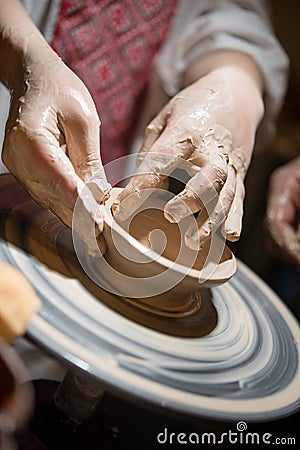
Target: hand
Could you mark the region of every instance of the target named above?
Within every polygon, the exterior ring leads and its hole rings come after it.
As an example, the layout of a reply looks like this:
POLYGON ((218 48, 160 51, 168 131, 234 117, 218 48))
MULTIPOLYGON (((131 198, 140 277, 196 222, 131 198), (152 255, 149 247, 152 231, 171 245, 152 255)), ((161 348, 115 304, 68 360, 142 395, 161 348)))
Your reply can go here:
POLYGON ((115 217, 119 220, 124 220, 139 207, 143 199, 142 190, 161 187, 167 177, 175 168, 182 167, 187 171, 190 177, 185 189, 167 203, 164 210, 165 217, 171 222, 178 222, 186 216, 200 211, 197 220, 197 228, 188 229, 185 237, 187 245, 195 249, 200 248, 215 230, 222 224, 223 235, 232 242, 240 237, 243 210, 244 190, 243 181, 251 158, 256 129, 263 114, 263 106, 260 89, 246 71, 237 67, 223 67, 211 72, 183 90, 169 102, 147 128, 140 156, 141 162, 137 172, 123 191, 114 207, 115 217))
MULTIPOLYGON (((37 36, 29 37, 28 53, 24 55, 20 73, 11 84, 11 106, 7 123, 2 157, 5 164, 11 172, 27 190, 35 201, 55 214, 68 226, 72 227, 72 217, 75 203, 86 181, 90 180, 89 187, 99 202, 109 188, 105 176, 100 157, 99 131, 100 123, 93 101, 86 87, 74 73, 66 67, 54 52, 37 36)), ((102 217, 96 214, 95 201, 92 197, 83 202, 84 220, 85 228, 75 230, 85 243, 90 254, 96 254, 98 250, 95 239, 86 230, 94 230, 100 247, 104 252, 105 244, 101 234, 103 224, 102 217)))
POLYGON ((300 157, 298 157, 273 172, 270 181, 267 206, 265 221, 265 226, 267 234, 266 239, 266 244, 268 251, 276 257, 292 265, 295 265, 300 271, 300 157))

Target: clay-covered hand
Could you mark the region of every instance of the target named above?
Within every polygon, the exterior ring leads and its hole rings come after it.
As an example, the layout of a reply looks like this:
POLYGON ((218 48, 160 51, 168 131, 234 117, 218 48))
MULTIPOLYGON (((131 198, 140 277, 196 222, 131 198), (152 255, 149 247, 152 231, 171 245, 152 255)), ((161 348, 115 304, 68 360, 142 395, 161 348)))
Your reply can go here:
POLYGON ((268 250, 276 257, 290 264, 295 265, 300 271, 300 156, 281 167, 275 170, 271 176, 269 188, 265 224, 267 235, 266 245, 268 250))
POLYGON ((190 177, 183 190, 166 204, 164 211, 165 217, 172 222, 178 222, 189 214, 199 212, 196 222, 187 230, 185 238, 188 246, 196 249, 201 248, 210 235, 222 224, 222 234, 231 241, 239 239, 243 212, 244 188, 243 182, 251 158, 257 127, 263 115, 263 104, 260 89, 257 82, 244 70, 238 67, 225 66, 212 71, 177 94, 169 102, 147 128, 140 156, 141 162, 136 173, 120 196, 119 203, 115 205, 115 216, 122 221, 139 206, 143 200, 142 190, 149 188, 158 188, 162 186, 166 178, 176 167, 184 168, 190 177))
MULTIPOLYGON (((100 121, 92 99, 86 87, 81 81, 60 59, 51 49, 42 38, 34 34, 24 34, 24 49, 18 71, 6 82, 11 91, 11 106, 7 123, 2 157, 5 164, 11 172, 27 190, 36 202, 52 211, 68 226, 72 228, 72 219, 75 203, 86 182, 90 180, 89 186, 99 202, 109 188, 101 162, 99 136, 100 121)), ((103 224, 102 216, 96 212, 94 197, 85 195, 81 200, 83 204, 81 210, 85 215, 84 221, 87 229, 95 230, 96 239, 91 238, 83 229, 75 230, 85 243, 90 254, 96 254, 98 250, 97 241, 102 251, 106 246, 101 235, 103 224)), ((14 31, 11 40, 15 40, 20 47, 18 33, 14 31)))

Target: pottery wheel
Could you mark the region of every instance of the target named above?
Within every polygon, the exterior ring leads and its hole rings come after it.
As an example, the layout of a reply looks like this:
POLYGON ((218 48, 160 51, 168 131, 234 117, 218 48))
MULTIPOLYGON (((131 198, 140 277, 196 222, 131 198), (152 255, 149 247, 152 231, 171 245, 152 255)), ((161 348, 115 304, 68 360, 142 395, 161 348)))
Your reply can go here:
POLYGON ((299 329, 295 319, 284 305, 262 281, 240 262, 235 277, 224 285, 211 289, 212 301, 218 316, 217 326, 208 335, 198 338, 179 338, 155 331, 134 322, 117 313, 98 300, 77 281, 58 274, 37 262, 35 258, 2 240, 0 246, 0 260, 8 262, 22 271, 32 283, 44 303, 38 315, 33 318, 28 330, 29 337, 56 357, 84 370, 103 382, 108 388, 120 390, 130 396, 134 396, 155 404, 191 415, 221 419, 242 417, 246 420, 268 420, 278 418, 295 412, 299 406, 299 329))
POLYGON ((194 294, 193 302, 200 296, 202 304, 198 314, 187 315, 178 319, 149 313, 141 308, 95 287, 84 279, 74 261, 68 229, 48 212, 35 205, 11 176, 0 176, 0 261, 9 263, 22 271, 36 290, 42 301, 42 307, 30 323, 27 334, 30 339, 66 363, 85 371, 103 383, 109 389, 121 391, 131 397, 136 397, 158 406, 190 415, 218 419, 271 420, 294 413, 299 407, 300 366, 299 361, 300 336, 298 324, 293 316, 277 296, 251 271, 239 261, 237 273, 231 280, 221 286, 194 294))

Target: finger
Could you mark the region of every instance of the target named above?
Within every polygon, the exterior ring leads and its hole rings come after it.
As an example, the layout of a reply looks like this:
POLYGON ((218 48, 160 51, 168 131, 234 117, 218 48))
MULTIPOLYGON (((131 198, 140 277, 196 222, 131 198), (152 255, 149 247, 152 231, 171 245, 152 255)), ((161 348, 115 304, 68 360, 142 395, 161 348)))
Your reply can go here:
POLYGON ((300 228, 299 226, 298 231, 291 227, 288 223, 282 222, 275 222, 267 225, 267 233, 266 246, 268 251, 274 256, 279 259, 287 263, 296 266, 300 270, 300 228))
POLYGON ((233 242, 239 239, 241 232, 242 227, 243 211, 243 205, 245 194, 244 182, 238 172, 236 175, 236 186, 234 198, 229 212, 226 220, 223 227, 222 232, 223 236, 230 241, 233 242))
POLYGON ((144 136, 144 139, 142 144, 141 149, 138 155, 138 162, 141 163, 144 158, 145 154, 150 150, 163 131, 165 127, 166 123, 164 115, 163 116, 162 112, 157 116, 156 116, 154 120, 152 120, 146 128, 144 136))
POLYGON ((210 231, 207 227, 209 214, 207 210, 203 209, 196 219, 196 221, 193 221, 189 227, 188 228, 185 235, 185 243, 190 249, 195 250, 201 250, 200 242, 200 238, 199 231, 202 230, 202 236, 209 235, 210 231), (203 226, 206 225, 205 227, 203 226))
POLYGON ((223 153, 219 153, 214 159, 214 164, 208 163, 193 177, 188 182, 185 189, 167 203, 164 210, 165 212, 165 217, 171 222, 178 222, 192 213, 195 213, 202 210, 203 206, 207 206, 213 199, 217 197, 226 182, 228 169, 226 159, 223 153))
POLYGON ((297 173, 292 173, 282 169, 274 172, 271 178, 268 197, 268 201, 266 213, 267 222, 271 224, 282 221, 291 224, 296 224, 300 209, 300 197, 299 193, 300 189, 300 170, 297 178, 297 173))
POLYGON ((206 241, 210 238, 212 233, 216 232, 217 230, 226 218, 230 210, 234 197, 236 185, 236 180, 235 171, 231 165, 228 169, 227 179, 224 186, 219 195, 217 202, 213 202, 209 204, 209 208, 204 210, 206 216, 199 217, 204 213, 199 214, 197 221, 198 226, 198 230, 187 229, 187 234, 190 238, 186 242, 192 241, 194 246, 196 245, 196 241, 198 240, 198 249, 202 249, 206 241), (194 231, 195 236, 191 236, 194 231))
POLYGON ((244 179, 248 169, 250 162, 251 157, 251 153, 248 153, 243 150, 243 147, 236 147, 232 149, 232 150, 229 154, 230 164, 234 167, 236 171, 240 176, 242 180, 244 179))
POLYGON ((192 146, 188 140, 177 140, 177 136, 171 135, 165 130, 159 138, 155 142, 150 151, 147 152, 136 173, 130 180, 126 188, 122 191, 114 205, 114 211, 116 218, 122 221, 127 219, 131 214, 139 208, 153 189, 160 189, 166 179, 172 172, 175 168, 179 166, 182 160, 187 158, 192 153, 192 146))
POLYGON ((66 117, 61 126, 65 135, 67 153, 78 176, 85 182, 87 182, 96 200, 99 202, 107 195, 111 188, 110 184, 107 181, 105 172, 101 161, 100 148, 100 120, 95 110, 89 113, 85 112, 85 115, 66 117))
MULTIPOLYGON (((150 185, 150 174, 148 168, 143 174, 143 161, 146 155, 157 140, 162 132, 166 124, 165 117, 162 110, 150 123, 146 128, 143 143, 140 151, 137 155, 137 160, 138 168, 136 174, 133 175, 128 184, 112 205, 112 211, 116 220, 125 220, 130 216, 130 211, 134 212, 143 202, 150 195, 149 192, 141 194, 140 190, 144 183, 150 185), (146 179, 144 178, 146 174, 146 179)), ((156 177, 155 186, 164 189, 168 184, 166 177, 156 177)))

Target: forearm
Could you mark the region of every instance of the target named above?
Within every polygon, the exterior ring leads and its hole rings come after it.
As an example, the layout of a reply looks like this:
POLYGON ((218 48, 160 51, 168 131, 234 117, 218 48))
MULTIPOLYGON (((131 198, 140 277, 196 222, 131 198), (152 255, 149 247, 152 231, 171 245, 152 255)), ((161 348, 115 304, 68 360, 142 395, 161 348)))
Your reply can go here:
POLYGON ((46 59, 50 62, 52 60, 58 60, 58 57, 45 40, 38 29, 30 19, 19 0, 0 0, 0 59, 2 62, 0 66, 0 81, 4 83, 11 91, 14 88, 15 84, 21 82, 26 71, 30 71, 31 66, 40 62, 46 59))
POLYGON ((183 81, 186 86, 194 82, 198 79, 215 70, 225 68, 238 69, 244 71, 249 76, 260 92, 263 90, 263 80, 261 72, 254 60, 246 54, 241 52, 228 50, 221 50, 208 53, 200 57, 188 66, 184 74, 183 81))

